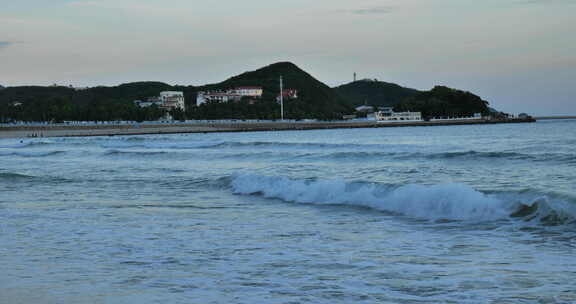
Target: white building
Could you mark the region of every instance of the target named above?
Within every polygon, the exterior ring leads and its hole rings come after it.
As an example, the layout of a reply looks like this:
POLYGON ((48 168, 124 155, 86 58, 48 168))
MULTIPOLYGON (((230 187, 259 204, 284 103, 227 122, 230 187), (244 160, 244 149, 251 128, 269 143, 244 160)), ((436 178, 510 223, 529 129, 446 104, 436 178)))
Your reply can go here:
POLYGON ((398 121, 396 122, 405 121, 422 121, 422 117, 421 112, 395 112, 390 108, 383 111, 374 112, 376 121, 381 122, 393 122, 398 121))
POLYGON ((179 109, 183 111, 185 110, 185 102, 184 93, 179 91, 164 91, 160 93, 160 98, 159 98, 162 103, 162 107, 168 109, 166 110, 179 109))
POLYGON ((256 97, 261 97, 263 93, 263 91, 262 87, 254 86, 245 86, 243 87, 238 87, 232 90, 231 89, 231 93, 236 94, 241 96, 256 97))
POLYGON ((485 119, 482 115, 481 113, 475 113, 471 116, 462 116, 442 117, 434 117, 429 120, 431 121, 445 121, 464 120, 480 120, 485 119))
POLYGON ((148 98, 144 101, 136 100, 135 103, 140 107, 149 107, 155 105, 162 109, 169 111, 175 109, 179 109, 183 111, 185 110, 185 100, 183 92, 175 91, 162 91, 158 97, 152 97, 148 98))
POLYGON ((204 92, 200 91, 202 92, 198 92, 196 105, 198 106, 205 103, 213 101, 214 102, 220 102, 239 101, 242 97, 243 96, 237 94, 225 92, 204 92))
POLYGON ((232 89, 225 91, 202 91, 198 92, 196 103, 198 107, 199 106, 205 103, 210 102, 218 102, 241 101, 242 97, 261 98, 263 91, 262 87, 253 87, 240 87, 232 89))

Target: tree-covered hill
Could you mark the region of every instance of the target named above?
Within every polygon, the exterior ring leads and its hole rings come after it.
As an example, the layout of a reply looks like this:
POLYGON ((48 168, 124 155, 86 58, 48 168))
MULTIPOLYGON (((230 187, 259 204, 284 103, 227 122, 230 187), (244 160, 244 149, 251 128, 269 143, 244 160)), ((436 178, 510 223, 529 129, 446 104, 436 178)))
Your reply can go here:
MULTIPOLYGON (((207 85, 197 90, 225 90, 243 86, 260 86, 264 89, 262 99, 255 105, 254 109, 259 106, 261 111, 265 108, 272 113, 261 118, 278 118, 279 110, 276 99, 280 92, 279 81, 282 76, 285 89, 298 89, 298 98, 294 100, 285 100, 285 108, 286 118, 292 118, 296 119, 303 118, 336 119, 340 119, 342 115, 353 111, 351 104, 344 98, 332 89, 292 63, 288 62, 279 62, 260 69, 235 76, 217 84, 207 85)), ((249 111, 249 106, 245 105, 234 109, 242 118, 256 118, 256 114, 249 111)), ((206 105, 208 107, 223 109, 223 105, 206 105)), ((215 113, 205 114, 216 117, 215 113)), ((233 111, 226 116, 234 115, 233 111)), ((204 112, 208 109, 198 109, 204 112)))
POLYGON ((420 111, 425 117, 442 116, 467 116, 476 113, 489 114, 488 102, 471 93, 439 86, 431 90, 423 92, 389 83, 369 80, 358 81, 332 89, 292 63, 288 62, 280 62, 232 77, 220 83, 198 87, 190 86, 173 86, 160 82, 137 82, 108 87, 103 86, 79 89, 62 86, 33 86, 7 87, 0 89, 0 122, 11 121, 53 121, 80 120, 97 121, 124 120, 155 120, 165 115, 158 107, 140 108, 133 101, 159 95, 161 91, 183 91, 186 99, 186 113, 175 111, 172 115, 178 119, 280 119, 280 106, 276 100, 280 92, 279 79, 283 77, 284 89, 298 89, 298 98, 285 100, 284 107, 285 119, 340 119, 345 114, 354 112, 352 105, 368 104, 379 106, 394 106, 397 111, 403 110, 420 111), (244 98, 240 101, 224 103, 210 103, 196 107, 197 91, 224 90, 232 89, 241 86, 263 86, 263 96, 259 99, 244 98))
POLYGON ((159 82, 138 82, 109 87, 102 86, 90 88, 78 89, 62 86, 31 86, 9 87, 0 90, 0 121, 52 121, 56 122, 68 120, 97 121, 124 120, 157 120, 164 114, 158 109, 150 108, 142 109, 134 104, 134 100, 141 99, 152 96, 157 96, 160 91, 177 89, 187 92, 191 91, 194 87, 175 87, 159 82))
POLYGON ((455 117, 470 116, 477 112, 486 115, 490 115, 489 103, 478 96, 468 92, 450 88, 443 86, 435 86, 432 90, 421 92, 413 96, 406 99, 402 102, 395 106, 395 111, 413 111, 422 112, 423 117, 427 118, 436 117, 455 117))
POLYGON ((405 99, 413 96, 419 93, 420 91, 413 89, 400 86, 396 84, 367 79, 353 82, 334 88, 338 93, 348 99, 356 106, 362 105, 381 106, 393 106, 399 103, 405 99))
POLYGON ((163 116, 158 109, 140 109, 134 104, 134 100, 140 100, 157 95, 162 91, 172 90, 184 92, 187 108, 186 113, 176 113, 178 118, 184 118, 183 114, 190 119, 279 119, 280 107, 276 101, 279 91, 279 79, 281 75, 284 80, 284 88, 298 90, 298 99, 285 101, 285 117, 296 119, 307 118, 330 119, 339 119, 344 114, 350 113, 354 110, 347 100, 333 90, 290 62, 279 62, 254 71, 244 73, 219 83, 200 87, 188 86, 173 86, 160 82, 137 82, 108 87, 102 86, 80 89, 62 86, 51 86, 47 87, 35 86, 10 87, 0 90, 0 120, 5 121, 22 120, 26 121, 101 120, 153 120, 163 116), (220 104, 210 104, 195 108, 197 91, 231 89, 240 86, 261 86, 264 90, 263 98, 256 100, 245 100, 220 104))

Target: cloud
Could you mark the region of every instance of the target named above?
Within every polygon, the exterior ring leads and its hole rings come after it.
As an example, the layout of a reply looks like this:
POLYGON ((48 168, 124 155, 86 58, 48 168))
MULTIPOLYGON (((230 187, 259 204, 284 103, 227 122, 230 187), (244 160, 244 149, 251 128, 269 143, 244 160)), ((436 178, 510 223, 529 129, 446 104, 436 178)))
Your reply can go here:
POLYGON ((388 6, 381 6, 377 7, 359 9, 355 9, 348 11, 353 14, 360 15, 373 15, 388 14, 396 10, 396 7, 388 6))

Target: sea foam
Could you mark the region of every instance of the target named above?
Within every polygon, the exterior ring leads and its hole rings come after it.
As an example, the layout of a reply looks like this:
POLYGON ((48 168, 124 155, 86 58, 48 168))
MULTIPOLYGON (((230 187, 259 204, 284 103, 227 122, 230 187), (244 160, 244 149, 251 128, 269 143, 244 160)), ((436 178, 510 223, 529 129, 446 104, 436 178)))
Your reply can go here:
POLYGON ((522 218, 527 221, 540 221, 544 222, 552 220, 554 224, 564 224, 574 220, 576 212, 565 207, 571 205, 564 202, 551 202, 547 197, 529 198, 525 196, 517 195, 510 199, 511 194, 503 195, 482 193, 465 184, 449 184, 427 185, 410 184, 398 186, 391 186, 374 183, 358 182, 352 183, 341 180, 311 180, 249 174, 242 174, 233 176, 231 184, 234 193, 245 195, 260 195, 267 198, 274 198, 289 202, 308 204, 326 204, 360 206, 422 219, 439 220, 443 219, 450 220, 485 221, 515 218, 522 218))
POLYGON ((245 174, 235 176, 232 181, 233 191, 238 194, 259 194, 268 198, 275 198, 290 202, 314 204, 329 204, 362 206, 384 211, 398 213, 417 218, 436 219, 477 220, 492 220, 507 217, 513 207, 505 202, 475 190, 468 186, 460 184, 445 184, 428 186, 412 184, 396 187, 381 185, 374 183, 350 183, 340 180, 301 180, 278 177, 245 174))

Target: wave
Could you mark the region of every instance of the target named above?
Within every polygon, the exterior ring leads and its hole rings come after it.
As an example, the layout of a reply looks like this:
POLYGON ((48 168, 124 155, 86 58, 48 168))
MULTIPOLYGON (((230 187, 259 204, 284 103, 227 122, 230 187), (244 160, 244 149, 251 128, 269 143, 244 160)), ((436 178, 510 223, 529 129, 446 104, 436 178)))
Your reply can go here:
POLYGON ((217 147, 222 143, 136 143, 138 144, 127 142, 129 143, 110 143, 100 145, 104 148, 119 149, 117 148, 124 149, 136 148, 151 149, 197 149, 212 148, 217 147))
POLYGON ((478 152, 474 151, 458 152, 434 153, 424 153, 416 152, 412 153, 400 152, 381 152, 359 151, 354 151, 350 152, 336 152, 323 155, 311 155, 320 157, 323 159, 334 159, 338 160, 353 159, 391 158, 392 159, 413 159, 417 158, 424 159, 471 159, 494 158, 517 159, 531 159, 531 155, 523 155, 519 153, 497 152, 478 152))
POLYGON ((13 182, 16 183, 27 183, 50 184, 57 184, 74 182, 74 180, 67 178, 55 176, 37 176, 19 173, 11 172, 0 172, 0 183, 4 182, 5 183, 13 182))
POLYGON ((531 161, 539 161, 544 162, 548 161, 564 163, 572 163, 576 161, 576 155, 563 154, 559 153, 537 154, 525 154, 513 152, 478 152, 474 151, 456 152, 434 153, 408 152, 363 151, 338 151, 340 152, 318 153, 313 152, 301 154, 298 158, 318 160, 335 160, 339 161, 352 160, 380 160, 384 159, 399 160, 410 160, 414 159, 435 160, 495 160, 499 159, 506 160, 531 161))
POLYGON ((472 151, 460 152, 454 152, 435 154, 432 155, 431 158, 483 158, 496 159, 519 160, 550 161, 568 162, 576 160, 576 154, 556 153, 550 153, 530 154, 514 152, 479 152, 471 150, 472 151))
POLYGON ((129 155, 148 156, 157 155, 161 155, 169 153, 170 152, 160 151, 129 151, 113 150, 109 150, 104 153, 105 156, 112 156, 129 155))
POLYGON ((533 156, 531 155, 513 152, 481 152, 470 150, 471 151, 455 152, 451 152, 432 154, 427 157, 434 159, 439 159, 462 158, 492 158, 515 159, 520 159, 524 160, 533 158, 533 156))
POLYGON ((102 148, 152 148, 157 149, 161 148, 170 149, 205 149, 216 148, 220 149, 227 148, 231 149, 236 148, 286 148, 309 149, 345 148, 348 149, 391 149, 414 148, 414 145, 392 144, 341 144, 319 143, 297 142, 278 142, 256 141, 251 142, 229 141, 201 142, 147 142, 137 141, 135 142, 125 141, 100 144, 102 148))
POLYGON ((53 142, 44 141, 34 142, 36 141, 32 141, 30 142, 25 142, 27 143, 22 142, 8 145, 0 145, 0 148, 5 149, 15 149, 31 147, 40 146, 44 146, 53 144, 53 142))
POLYGON ((571 223, 576 221, 576 210, 575 205, 559 200, 553 201, 546 197, 530 198, 521 194, 507 195, 483 193, 463 184, 422 185, 412 184, 396 186, 362 182, 350 183, 340 180, 310 180, 248 174, 233 176, 231 183, 232 190, 236 194, 247 195, 258 195, 268 198, 280 199, 284 201, 307 204, 360 206, 421 219, 442 220, 487 221, 520 218, 530 222, 535 221, 552 225, 571 223))
POLYGON ((8 181, 21 180, 26 180, 33 179, 36 177, 32 176, 23 174, 8 172, 0 172, 0 180, 8 181))
POLYGON ((45 157, 63 154, 67 153, 64 151, 49 151, 47 152, 0 152, 0 157, 3 156, 10 156, 29 157, 31 158, 36 157, 45 157))
POLYGON ((179 141, 168 141, 164 138, 153 139, 129 137, 122 140, 100 143, 100 147, 111 149, 152 149, 175 150, 215 149, 220 150, 269 150, 274 151, 289 150, 306 151, 311 158, 320 157, 327 159, 343 160, 352 159, 390 158, 403 160, 408 159, 455 160, 477 160, 496 159, 526 161, 547 161, 567 163, 572 163, 576 161, 576 153, 536 153, 532 151, 527 153, 516 151, 478 151, 474 150, 462 151, 436 151, 428 152, 426 146, 411 144, 376 143, 372 144, 328 143, 301 142, 265 141, 219 141, 205 142, 179 141))

